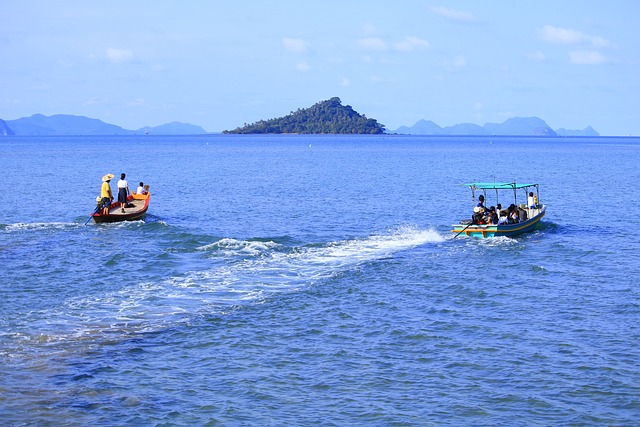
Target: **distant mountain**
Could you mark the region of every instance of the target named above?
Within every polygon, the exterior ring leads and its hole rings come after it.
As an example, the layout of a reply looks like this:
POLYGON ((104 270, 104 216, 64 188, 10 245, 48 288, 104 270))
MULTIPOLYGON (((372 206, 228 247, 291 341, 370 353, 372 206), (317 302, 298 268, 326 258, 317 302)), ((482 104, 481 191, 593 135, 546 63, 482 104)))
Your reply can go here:
POLYGON ((384 127, 375 120, 359 114, 350 105, 342 106, 340 98, 334 97, 328 100, 320 102, 306 109, 299 109, 284 117, 261 121, 229 131, 225 129, 224 133, 239 134, 276 134, 287 133, 310 134, 381 134, 385 131, 384 127))
POLYGON ((9 136, 14 135, 14 132, 8 126, 4 120, 0 119, 0 136, 9 136))
POLYGON ((438 125, 432 121, 420 120, 411 127, 402 126, 397 129, 394 133, 405 134, 433 135, 442 134, 442 128, 438 125))
POLYGON ((82 116, 64 115, 45 116, 41 114, 35 114, 31 116, 5 122, 0 119, 0 135, 60 135, 64 136, 79 135, 130 135, 148 133, 148 134, 167 135, 207 134, 207 132, 201 127, 189 124, 174 122, 155 127, 145 127, 136 131, 130 130, 95 119, 82 116))
POLYGON ((41 114, 34 114, 33 116, 7 121, 8 126, 14 131, 15 135, 122 135, 132 134, 134 133, 115 125, 108 124, 97 119, 93 119, 81 116, 65 115, 61 115, 45 116, 41 114))
POLYGON ((475 124, 469 123, 461 123, 463 124, 458 124, 445 128, 447 132, 451 134, 462 135, 475 135, 482 134, 483 131, 481 127, 475 124))
POLYGON ((563 128, 557 129, 556 128, 556 133, 561 136, 599 136, 599 133, 592 128, 591 126, 587 126, 585 129, 581 130, 568 130, 563 128))
POLYGON ((428 135, 480 135, 485 134, 483 128, 477 125, 469 123, 464 123, 444 128, 441 127, 432 121, 421 120, 411 127, 404 126, 397 129, 394 133, 405 134, 428 135))
POLYGON ((174 122, 154 127, 144 127, 139 129, 137 133, 141 133, 159 135, 188 135, 205 134, 207 133, 202 127, 186 123, 174 122))
POLYGON ((555 131, 548 126, 545 121, 537 117, 513 117, 500 124, 494 123, 487 123, 483 126, 467 123, 459 124, 443 128, 431 121, 420 120, 410 127, 403 126, 398 128, 394 133, 403 134, 426 135, 508 135, 531 136, 600 136, 597 132, 589 126, 583 130, 573 130, 559 129, 555 131))
POLYGON ((507 120, 501 124, 488 123, 484 125, 483 129, 485 129, 489 135, 524 135, 547 136, 557 136, 557 134, 541 119, 537 117, 528 117, 524 118, 516 117, 507 120))

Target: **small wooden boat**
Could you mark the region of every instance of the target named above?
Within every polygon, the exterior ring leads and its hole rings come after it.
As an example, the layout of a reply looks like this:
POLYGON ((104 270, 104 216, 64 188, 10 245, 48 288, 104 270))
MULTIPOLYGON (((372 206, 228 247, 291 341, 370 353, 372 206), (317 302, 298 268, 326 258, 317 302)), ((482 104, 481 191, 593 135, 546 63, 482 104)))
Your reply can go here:
POLYGON ((110 205, 109 212, 106 216, 102 213, 102 209, 98 209, 92 216, 95 223, 101 223, 127 221, 132 221, 142 219, 146 213, 149 205, 150 197, 150 193, 145 194, 132 194, 127 197, 127 206, 133 205, 133 207, 125 207, 125 213, 122 212, 121 204, 118 202, 114 202, 110 205))
POLYGON ((499 204, 499 191, 503 190, 512 191, 514 196, 512 207, 518 210, 514 220, 502 218, 497 225, 489 221, 483 221, 479 214, 474 214, 471 220, 463 220, 453 226, 451 232, 456 233, 456 237, 461 234, 476 238, 484 238, 504 236, 510 237, 535 230, 546 213, 546 206, 539 203, 539 184, 518 184, 514 182, 497 182, 492 183, 475 183, 463 184, 472 190, 472 199, 475 206, 475 191, 481 190, 486 201, 486 190, 496 190, 496 204, 499 204), (527 203, 518 204, 517 193, 518 189, 523 189, 527 203), (531 197, 532 191, 535 187, 535 195, 531 197))

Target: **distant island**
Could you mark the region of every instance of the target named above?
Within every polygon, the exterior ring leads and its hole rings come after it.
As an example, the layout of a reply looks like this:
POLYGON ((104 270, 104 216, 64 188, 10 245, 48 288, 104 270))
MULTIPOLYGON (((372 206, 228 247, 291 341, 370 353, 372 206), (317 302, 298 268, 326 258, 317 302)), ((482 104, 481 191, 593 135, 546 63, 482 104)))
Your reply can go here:
POLYGON ((118 126, 106 123, 100 120, 81 116, 67 115, 61 115, 45 116, 41 114, 34 115, 14 120, 4 121, 0 119, 0 136, 21 135, 31 136, 40 135, 50 136, 93 135, 128 135, 145 134, 172 135, 205 134, 207 133, 202 127, 184 123, 174 122, 155 127, 146 127, 136 130, 128 130, 118 126))
POLYGON ((537 117, 513 117, 500 124, 492 123, 487 123, 483 126, 469 123, 464 123, 442 128, 434 122, 425 120, 421 120, 410 127, 403 126, 394 131, 394 133, 401 134, 424 135, 461 135, 471 136, 475 135, 516 136, 600 136, 590 125, 582 130, 569 130, 562 128, 554 130, 549 127, 545 121, 537 117))
POLYGON ((281 134, 285 133, 306 134, 381 134, 385 133, 384 125, 380 124, 375 120, 360 114, 348 105, 342 106, 340 98, 334 97, 328 100, 320 102, 306 109, 299 109, 284 117, 267 120, 263 120, 231 130, 224 130, 224 134, 281 134))

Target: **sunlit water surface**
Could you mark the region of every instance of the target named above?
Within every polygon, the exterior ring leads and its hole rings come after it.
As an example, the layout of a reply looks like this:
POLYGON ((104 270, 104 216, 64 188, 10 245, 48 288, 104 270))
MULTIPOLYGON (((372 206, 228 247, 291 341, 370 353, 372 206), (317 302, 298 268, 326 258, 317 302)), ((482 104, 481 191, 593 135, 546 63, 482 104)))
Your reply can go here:
POLYGON ((210 136, 186 137, 10 137, 0 139, 0 405, 0 418, 5 425, 143 425, 324 425, 329 426, 522 425, 636 425, 640 416, 640 240, 637 235, 640 140, 631 138, 505 138, 309 136, 210 136), (473 202, 465 181, 515 180, 541 183, 540 199, 549 209, 540 229, 522 237, 475 240, 449 232, 453 222, 469 217, 473 202), (140 180, 151 185, 151 205, 145 221, 100 225, 88 221, 104 174, 126 172, 132 187, 140 180))

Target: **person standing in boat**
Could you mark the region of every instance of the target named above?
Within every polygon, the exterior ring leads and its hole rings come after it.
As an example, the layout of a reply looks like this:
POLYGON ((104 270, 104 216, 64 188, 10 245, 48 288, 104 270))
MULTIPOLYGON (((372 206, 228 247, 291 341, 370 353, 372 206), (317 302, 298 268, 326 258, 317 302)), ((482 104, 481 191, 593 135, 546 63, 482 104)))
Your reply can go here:
POLYGON ((488 212, 488 209, 484 206, 484 202, 485 200, 483 195, 480 195, 479 198, 479 204, 478 202, 477 207, 481 208, 486 212, 488 212))
POLYGON ((110 180, 114 178, 114 174, 107 174, 102 177, 101 195, 101 199, 102 215, 108 215, 110 206, 113 199, 112 191, 110 185, 110 180))
POLYGON ((118 190, 118 201, 120 204, 122 213, 125 213, 125 207, 127 203, 127 198, 129 194, 128 182, 126 181, 126 177, 125 173, 121 173, 121 177, 117 184, 118 190))
POLYGON ((474 209, 474 213, 472 216, 472 224, 481 224, 485 223, 485 217, 488 213, 488 209, 484 205, 484 196, 480 194, 479 198, 479 202, 474 209))

